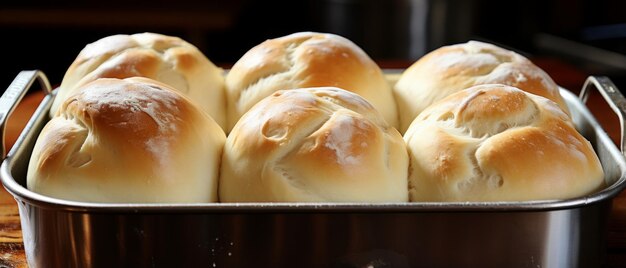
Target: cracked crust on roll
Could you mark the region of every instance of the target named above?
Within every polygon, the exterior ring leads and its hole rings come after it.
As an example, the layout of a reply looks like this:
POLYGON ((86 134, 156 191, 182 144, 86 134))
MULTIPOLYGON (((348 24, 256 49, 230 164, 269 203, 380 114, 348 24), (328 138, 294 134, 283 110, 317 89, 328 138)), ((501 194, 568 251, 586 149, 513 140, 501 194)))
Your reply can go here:
POLYGON ((403 72, 393 89, 397 104, 400 118, 400 132, 404 133, 411 123, 426 107, 449 95, 472 86, 484 84, 502 84, 516 87, 530 93, 545 97, 556 102, 567 114, 569 112, 565 102, 562 98, 557 85, 548 74, 520 54, 486 43, 475 41, 442 47, 425 55, 403 72))
POLYGON ((87 84, 61 105, 57 116, 49 121, 39 135, 30 160, 27 176, 27 187, 34 192, 61 199, 90 202, 119 203, 192 203, 217 201, 217 180, 222 149, 226 138, 224 132, 215 121, 184 96, 165 84, 145 78, 137 77, 124 79, 102 78, 87 84))
POLYGON ((377 108, 390 125, 397 127, 398 121, 397 110, 390 87, 378 65, 359 47, 348 39, 332 34, 309 32, 301 32, 265 41, 251 49, 238 60, 226 76, 226 83, 229 130, 245 112, 262 99, 279 90, 309 87, 320 87, 325 86, 338 87, 360 95, 377 108))
POLYGON ((100 78, 115 78, 144 77, 156 80, 173 87, 187 96, 214 119, 223 129, 226 125, 224 79, 223 70, 214 65, 201 51, 191 44, 177 37, 151 33, 141 33, 130 35, 114 35, 103 38, 86 46, 80 53, 66 72, 50 111, 50 116, 53 117, 65 99, 72 95, 83 85, 100 78))
POLYGON ((404 136, 411 160, 409 176, 411 202, 434 202, 556 200, 578 197, 593 193, 605 186, 602 167, 590 143, 578 133, 570 119, 554 101, 509 86, 492 84, 475 86, 453 94, 427 108, 413 122, 404 136))
POLYGON ((405 143, 397 130, 387 124, 377 110, 360 96, 338 88, 324 87, 286 90, 277 91, 257 104, 242 117, 234 127, 227 139, 222 160, 219 194, 221 202, 408 202, 407 176, 408 168, 408 157, 405 143))

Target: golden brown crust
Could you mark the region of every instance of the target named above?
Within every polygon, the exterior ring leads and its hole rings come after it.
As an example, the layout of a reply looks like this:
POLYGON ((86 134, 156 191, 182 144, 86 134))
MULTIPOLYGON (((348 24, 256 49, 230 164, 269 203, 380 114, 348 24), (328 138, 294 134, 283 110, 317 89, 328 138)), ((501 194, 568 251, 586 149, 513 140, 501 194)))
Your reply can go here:
POLYGON ((602 167, 590 143, 577 132, 568 116, 552 101, 508 86, 492 84, 475 86, 453 94, 430 106, 417 117, 404 136, 409 152, 412 170, 409 177, 412 201, 512 201, 562 199, 578 197, 594 192, 604 186, 602 167))
POLYGON ((221 69, 217 67, 204 56, 196 47, 177 37, 151 33, 140 33, 142 34, 108 36, 86 46, 67 70, 50 112, 53 117, 62 102, 76 92, 79 87, 100 78, 117 78, 121 79, 138 76, 150 78, 166 84, 184 93, 206 112, 214 118, 221 126, 225 126, 226 117, 225 111, 224 79, 221 69))
POLYGON ((382 113, 384 117, 392 126, 396 126, 398 121, 396 108, 391 90, 378 66, 365 52, 352 42, 338 35, 309 32, 302 32, 268 40, 251 49, 239 59, 229 72, 226 78, 229 124, 231 128, 243 114, 263 98, 279 90, 307 87, 329 86, 342 88, 360 95, 373 104, 382 113))
POLYGON ((323 87, 286 90, 276 92, 258 103, 239 120, 228 137, 224 150, 220 182, 220 201, 225 202, 274 201, 287 202, 319 201, 326 202, 400 202, 408 200, 407 180, 408 160, 405 144, 396 129, 389 126, 374 107, 357 95, 338 88, 323 87))
POLYGON ((545 97, 555 102, 568 114, 568 109, 559 92, 558 86, 545 72, 524 57, 514 52, 486 43, 472 41, 465 43, 442 47, 429 53, 417 61, 403 73, 393 89, 397 103, 401 122, 400 131, 404 133, 414 118, 429 105, 451 94, 475 85, 488 84, 503 84, 515 87, 531 93, 545 97))
POLYGON ((52 118, 41 132, 32 154, 27 179, 28 188, 38 193, 69 200, 117 203, 124 202, 209 202, 217 200, 216 184, 222 148, 226 136, 215 121, 203 112, 188 99, 167 85, 147 78, 136 77, 122 80, 105 78, 96 80, 83 86, 61 105, 56 117, 52 118))

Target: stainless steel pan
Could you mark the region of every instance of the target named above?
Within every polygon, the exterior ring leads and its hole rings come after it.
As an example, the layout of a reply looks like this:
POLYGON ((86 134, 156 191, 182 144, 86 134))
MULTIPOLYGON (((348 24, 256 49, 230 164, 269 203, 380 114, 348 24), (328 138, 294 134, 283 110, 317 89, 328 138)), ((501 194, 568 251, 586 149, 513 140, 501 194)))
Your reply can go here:
POLYGON ((44 75, 37 71, 23 71, 0 99, 0 128, 4 129, 6 119, 36 79, 48 93, 0 167, 0 176, 3 184, 18 202, 27 259, 30 267, 357 267, 600 267, 604 259, 606 226, 612 200, 626 186, 626 163, 624 157, 624 115, 626 111, 626 100, 609 79, 604 77, 590 77, 582 90, 580 98, 561 88, 578 130, 594 145, 606 174, 607 188, 591 195, 567 200, 518 202, 416 203, 360 204, 315 203, 153 204, 102 204, 67 201, 39 195, 25 188, 28 161, 37 136, 48 119, 47 114, 54 96, 44 75), (618 149, 584 105, 588 90, 597 88, 620 118, 622 149, 618 149))

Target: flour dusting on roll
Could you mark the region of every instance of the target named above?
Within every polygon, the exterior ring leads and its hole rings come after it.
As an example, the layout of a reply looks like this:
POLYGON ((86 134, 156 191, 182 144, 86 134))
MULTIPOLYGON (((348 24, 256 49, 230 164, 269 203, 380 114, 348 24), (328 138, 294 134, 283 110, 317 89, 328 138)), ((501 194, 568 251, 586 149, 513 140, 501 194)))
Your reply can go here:
POLYGON ((301 32, 268 40, 252 48, 237 61, 226 76, 226 87, 227 93, 229 130, 245 112, 262 99, 279 90, 309 87, 320 87, 325 86, 338 87, 355 93, 363 97, 379 110, 387 122, 393 127, 397 127, 398 119, 396 104, 390 87, 378 65, 359 47, 348 39, 333 34, 309 32, 301 32))
POLYGON ((590 143, 578 133, 569 117, 555 102, 510 86, 493 84, 475 86, 453 94, 435 103, 422 112, 413 122, 404 136, 408 148, 411 161, 409 176, 411 201, 418 202, 555 200, 580 197, 595 192, 604 186, 602 166, 590 143))
POLYGON ((86 84, 61 104, 57 115, 48 122, 39 135, 30 160, 27 177, 27 187, 35 192, 57 198, 78 201, 114 203, 197 203, 217 201, 217 180, 222 149, 226 138, 224 132, 215 121, 186 97, 167 85, 150 79, 137 77, 122 80, 118 79, 102 78, 86 84))
POLYGON ((408 168, 408 157, 405 143, 397 130, 389 125, 375 108, 360 96, 338 88, 320 87, 276 91, 258 103, 241 118, 228 136, 224 150, 220 180, 219 196, 221 202, 408 202, 407 176, 408 168))
POLYGON ((218 124, 224 128, 226 124, 224 79, 223 70, 214 65, 201 51, 191 44, 177 37, 153 33, 141 33, 130 35, 114 35, 103 38, 86 46, 80 53, 66 72, 49 114, 53 117, 65 99, 72 95, 83 85, 100 78, 115 78, 144 77, 156 80, 168 85, 183 93, 198 105, 201 109, 209 114, 218 124))
POLYGON ((491 44, 475 41, 442 47, 425 55, 403 72, 393 89, 398 107, 400 119, 400 132, 404 133, 410 124, 417 115, 433 103, 451 94, 475 85, 488 84, 502 84, 516 87, 527 92, 545 97, 557 103, 568 114, 568 109, 560 94, 558 86, 549 75, 526 58, 519 54, 491 44))

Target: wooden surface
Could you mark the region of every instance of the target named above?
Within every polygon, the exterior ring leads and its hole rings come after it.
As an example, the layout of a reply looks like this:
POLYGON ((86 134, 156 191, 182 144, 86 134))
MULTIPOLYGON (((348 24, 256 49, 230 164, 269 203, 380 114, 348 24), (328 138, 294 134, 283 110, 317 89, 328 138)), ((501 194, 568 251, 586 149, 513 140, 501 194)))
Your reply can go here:
MULTIPOLYGON (((27 267, 25 257, 17 206, 14 199, 2 188, 0 192, 0 268, 9 267, 27 267)), ((606 251, 606 267, 612 268, 621 267, 626 267, 626 191, 622 193, 614 199, 612 211, 609 218, 606 251)), ((558 84, 577 93, 588 75, 572 67, 557 60, 545 59, 538 59, 533 61, 548 72, 558 84)), ((15 113, 9 120, 6 133, 7 147, 11 146, 43 97, 41 93, 36 92, 28 95, 22 102, 15 113)), ((619 122, 617 118, 598 94, 593 94, 587 105, 594 115, 614 141, 618 143, 620 133, 619 122)), ((390 62, 380 64, 385 68, 401 68, 406 66, 390 62)))

